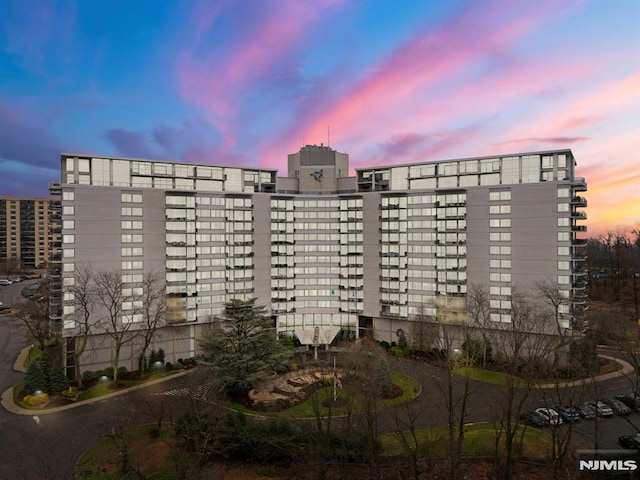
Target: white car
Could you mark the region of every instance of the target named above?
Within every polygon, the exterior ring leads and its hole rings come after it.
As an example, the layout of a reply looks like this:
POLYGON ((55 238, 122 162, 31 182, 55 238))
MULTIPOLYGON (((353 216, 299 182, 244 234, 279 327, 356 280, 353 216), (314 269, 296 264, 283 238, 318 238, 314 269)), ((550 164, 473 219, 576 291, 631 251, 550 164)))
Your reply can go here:
POLYGON ((10 280, 6 279, 0 279, 0 286, 4 286, 11 285, 12 283, 10 280))
POLYGON ((562 419, 558 413, 554 409, 541 407, 536 409, 535 411, 542 416, 549 425, 559 425, 563 423, 562 419))
POLYGON ((609 417, 614 415, 613 411, 609 406, 604 403, 600 401, 592 401, 588 403, 596 410, 598 416, 605 417, 609 417))

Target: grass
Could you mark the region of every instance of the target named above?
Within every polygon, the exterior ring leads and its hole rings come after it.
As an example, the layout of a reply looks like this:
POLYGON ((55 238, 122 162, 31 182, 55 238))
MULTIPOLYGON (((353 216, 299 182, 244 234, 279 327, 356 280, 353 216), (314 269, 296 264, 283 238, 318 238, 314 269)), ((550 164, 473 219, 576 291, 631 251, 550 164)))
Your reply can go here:
POLYGON ((176 477, 176 467, 171 460, 172 456, 172 448, 175 443, 172 425, 164 425, 160 432, 155 424, 135 427, 117 435, 106 435, 83 454, 76 464, 74 478, 82 478, 96 480, 120 480, 137 479, 141 477, 132 471, 128 474, 123 472, 123 452, 126 444, 127 459, 132 468, 140 472, 147 480, 169 480, 176 477))
POLYGON ((24 363, 24 368, 28 368, 31 363, 39 358, 43 356, 44 352, 42 351, 38 345, 34 345, 30 348, 24 363))
POLYGON ((118 385, 116 386, 110 381, 106 380, 95 385, 81 392, 77 397, 77 401, 87 400, 102 396, 114 392, 123 390, 161 378, 172 375, 177 372, 172 371, 170 372, 162 372, 156 373, 143 380, 118 380, 118 385))
MULTIPOLYGON (((192 457, 183 453, 176 443, 174 430, 170 424, 164 424, 160 431, 156 424, 138 426, 117 434, 106 435, 82 454, 75 467, 75 477, 91 480, 131 480, 141 478, 152 480, 169 480, 177 477, 178 469, 183 473, 187 472, 194 461, 192 457), (126 450, 128 462, 142 477, 132 472, 128 474, 123 473, 123 454, 126 450)), ((469 457, 486 457, 495 455, 496 424, 486 422, 466 425, 463 447, 463 455, 469 457)), ((527 427, 521 431, 517 439, 519 455, 534 459, 544 459, 551 444, 551 436, 543 431, 527 427)), ((447 429, 442 427, 418 430, 420 456, 443 457, 447 455, 447 429)), ((397 434, 384 434, 379 437, 383 450, 383 455, 390 456, 401 455, 405 453, 397 434)), ((261 475, 278 475, 284 472, 275 465, 261 465, 258 471, 261 475)), ((504 454, 503 436, 502 443, 499 447, 500 454, 504 454)))
MULTIPOLYGON (((170 372, 162 372, 156 373, 143 380, 124 380, 118 381, 118 387, 114 386, 112 382, 108 381, 101 382, 81 392, 75 400, 78 401, 93 399, 107 394, 126 389, 177 373, 175 370, 170 372)), ((42 410, 47 408, 47 406, 41 406, 33 407, 25 403, 20 400, 20 395, 23 391, 24 387, 24 381, 13 386, 13 396, 15 404, 20 407, 25 409, 42 410)))
MULTIPOLYGON (((497 371, 487 370, 477 367, 462 367, 454 369, 454 373, 460 376, 466 376, 473 380, 490 384, 503 386, 507 385, 507 381, 509 377, 505 373, 497 371)), ((518 377, 513 377, 513 381, 518 385, 525 382, 524 380, 518 377)))
MULTIPOLYGON (((496 436, 499 427, 489 422, 465 425, 465 434, 463 446, 463 456, 477 457, 494 456, 496 436)), ((530 458, 544 459, 548 450, 551 446, 551 436, 547 433, 538 429, 522 427, 517 438, 518 444, 522 438, 520 453, 530 458)), ((448 452, 448 436, 447 429, 443 427, 424 429, 416 431, 418 450, 422 455, 439 456, 446 456, 448 452)), ((392 433, 379 436, 384 454, 390 456, 400 455, 405 453, 399 434, 392 433)), ((504 435, 500 438, 499 452, 504 455, 504 435)), ((412 440, 407 436, 410 446, 412 440)))
MULTIPOLYGON (((333 386, 326 386, 321 388, 303 402, 289 408, 275 412, 258 412, 238 403, 230 402, 223 402, 224 406, 245 414, 257 414, 268 416, 294 418, 309 418, 317 416, 316 409, 322 417, 330 415, 335 416, 345 415, 350 412, 355 413, 362 411, 362 407, 356 402, 348 400, 358 398, 353 389, 348 386, 337 389, 337 397, 347 402, 344 406, 338 406, 331 408, 322 406, 323 401, 331 399, 333 392, 333 386)), ((421 392, 421 385, 411 377, 394 371, 392 375, 392 380, 395 385, 402 389, 402 395, 389 399, 381 399, 377 408, 387 408, 413 399, 421 392)))
MULTIPOLYGON (((505 373, 497 371, 483 369, 478 367, 461 367, 453 370, 454 373, 460 376, 467 376, 473 380, 495 385, 503 386, 507 385, 509 375, 505 373)), ((622 367, 619 363, 614 361, 600 358, 601 363, 597 375, 601 375, 613 372, 621 369, 622 367)), ((537 384, 553 384, 558 379, 548 378, 533 379, 530 383, 537 384)), ((526 379, 514 376, 512 379, 516 386, 524 386, 528 383, 526 379)), ((574 381, 577 379, 566 379, 566 381, 574 381)))

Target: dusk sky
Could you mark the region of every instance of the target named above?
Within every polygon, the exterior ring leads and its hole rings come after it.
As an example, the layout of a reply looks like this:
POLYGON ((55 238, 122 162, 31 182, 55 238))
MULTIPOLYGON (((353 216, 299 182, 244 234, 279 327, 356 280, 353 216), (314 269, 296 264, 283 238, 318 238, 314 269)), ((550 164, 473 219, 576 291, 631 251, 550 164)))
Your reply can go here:
POLYGON ((173 160, 197 163, 276 168, 285 176, 287 154, 295 152, 304 144, 325 144, 350 155, 351 168, 565 148, 572 149, 577 160, 577 175, 588 178, 588 236, 633 229, 640 217, 640 0, 549 1, 295 0, 137 1, 0 0, 0 196, 48 196, 47 182, 59 179, 60 152, 173 160))

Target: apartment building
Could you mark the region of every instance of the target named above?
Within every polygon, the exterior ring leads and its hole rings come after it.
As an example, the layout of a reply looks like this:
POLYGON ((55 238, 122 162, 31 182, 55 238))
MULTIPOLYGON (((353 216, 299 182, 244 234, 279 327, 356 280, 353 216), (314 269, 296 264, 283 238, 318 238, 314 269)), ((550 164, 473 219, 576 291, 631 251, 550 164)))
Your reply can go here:
POLYGON ((2 197, 0 199, 0 272, 6 273, 15 272, 30 268, 45 267, 50 254, 50 244, 55 244, 60 242, 59 233, 55 229, 49 218, 55 214, 55 202, 48 198, 16 197, 2 197))
MULTIPOLYGON (((118 270, 123 283, 123 322, 137 324, 141 319, 134 296, 146 271, 160 272, 166 284, 167 325, 159 330, 153 348, 164 348, 169 361, 197 354, 199 339, 228 300, 254 298, 271 311, 276 330, 295 335, 306 343, 328 341, 336 334, 352 338, 368 334, 391 343, 403 334, 411 344, 414 323, 427 317, 440 326, 469 324, 466 302, 471 285, 481 285, 489 293, 490 319, 482 328, 509 328, 511 317, 511 296, 514 288, 531 289, 537 280, 556 283, 560 299, 553 331, 571 332, 574 318, 585 305, 584 239, 578 237, 584 230, 586 180, 574 176, 575 160, 569 149, 356 169, 355 176, 349 176, 348 156, 325 146, 308 145, 289 157, 287 177, 278 177, 276 170, 176 163, 136 159, 62 154, 61 181, 52 192, 61 194, 62 251, 53 268, 60 279, 52 295, 51 319, 67 340, 67 354, 74 349, 75 324, 72 297, 67 291, 80 264, 88 263, 98 270, 118 270)), ((112 354, 111 339, 96 329, 82 364, 88 369, 107 366, 112 354)), ((122 366, 136 368, 136 342, 123 351, 122 366)))

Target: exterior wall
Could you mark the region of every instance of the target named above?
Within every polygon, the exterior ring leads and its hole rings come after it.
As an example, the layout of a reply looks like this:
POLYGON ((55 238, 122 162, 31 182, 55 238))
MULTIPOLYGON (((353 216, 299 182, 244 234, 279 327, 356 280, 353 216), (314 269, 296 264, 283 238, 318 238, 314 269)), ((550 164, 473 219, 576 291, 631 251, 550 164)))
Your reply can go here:
POLYGON ((0 197, 0 255, 1 269, 6 271, 7 268, 17 271, 24 267, 37 268, 43 266, 47 263, 50 252, 49 243, 61 240, 58 232, 51 231, 50 227, 49 216, 51 212, 51 200, 46 198, 9 197, 0 197))
MULTIPOLYGON (((231 298, 255 299, 270 310, 278 331, 292 333, 317 328, 336 328, 393 342, 403 333, 411 343, 415 324, 425 318, 454 330, 468 323, 466 296, 472 285, 481 285, 490 291, 492 330, 510 328, 510 301, 515 290, 530 292, 536 280, 556 281, 570 304, 579 288, 580 260, 576 250, 576 221, 585 217, 575 210, 587 202, 576 194, 587 189, 582 179, 573 178, 573 158, 569 150, 485 158, 478 158, 357 170, 356 177, 341 177, 348 169, 347 156, 324 147, 306 147, 289 157, 289 178, 277 178, 274 171, 121 159, 89 158, 63 154, 61 170, 63 254, 60 262, 64 280, 59 295, 64 307, 62 335, 73 336, 73 306, 63 290, 72 280, 74 267, 86 262, 98 270, 117 270, 131 289, 146 271, 158 271, 165 279, 169 325, 159 331, 153 348, 163 348, 171 360, 198 354, 198 339, 231 298)), ((110 339, 96 334, 91 350, 85 354, 85 368, 103 368, 111 357, 110 339)), ((122 352, 122 366, 137 368, 135 343, 122 352)), ((560 325, 570 331, 575 304, 561 311, 560 325)))

